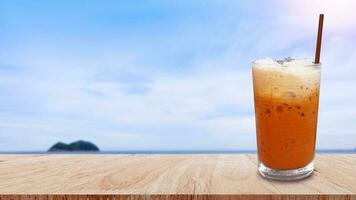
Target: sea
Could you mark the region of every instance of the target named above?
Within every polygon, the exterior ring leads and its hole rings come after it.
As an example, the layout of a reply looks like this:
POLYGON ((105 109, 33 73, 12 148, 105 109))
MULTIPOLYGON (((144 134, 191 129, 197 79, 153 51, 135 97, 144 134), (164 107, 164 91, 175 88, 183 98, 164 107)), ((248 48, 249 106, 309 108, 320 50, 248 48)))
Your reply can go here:
MULTIPOLYGON (((63 151, 59 152, 35 151, 0 151, 0 154, 253 154, 257 153, 256 150, 119 150, 117 151, 71 151, 67 152, 63 151)), ((317 153, 322 154, 356 154, 356 149, 324 149, 320 150, 316 150, 317 153)))

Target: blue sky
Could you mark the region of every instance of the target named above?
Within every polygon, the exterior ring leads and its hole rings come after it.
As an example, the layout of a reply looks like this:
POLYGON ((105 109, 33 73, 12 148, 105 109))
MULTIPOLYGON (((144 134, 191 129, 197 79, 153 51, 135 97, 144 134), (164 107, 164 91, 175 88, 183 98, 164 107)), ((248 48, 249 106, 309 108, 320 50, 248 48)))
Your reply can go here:
POLYGON ((51 1, 0 0, 0 151, 45 150, 57 141, 69 142, 80 139, 93 141, 103 150, 201 150, 205 149, 226 150, 256 149, 255 140, 251 72, 251 61, 265 57, 282 58, 287 56, 298 57, 313 57, 318 13, 326 13, 322 55, 323 66, 318 138, 318 148, 354 148, 356 144, 356 105, 356 68, 356 41, 355 2, 351 0, 342 0, 335 3, 331 0, 301 1, 239 1, 225 0, 135 1, 51 1))

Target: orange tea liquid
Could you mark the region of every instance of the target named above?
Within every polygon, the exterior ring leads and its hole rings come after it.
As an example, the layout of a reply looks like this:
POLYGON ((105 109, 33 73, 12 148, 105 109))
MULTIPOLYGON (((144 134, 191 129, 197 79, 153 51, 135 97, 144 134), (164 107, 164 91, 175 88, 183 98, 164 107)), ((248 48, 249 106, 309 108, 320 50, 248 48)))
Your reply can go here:
POLYGON ((259 162, 270 168, 280 170, 287 170, 300 168, 304 167, 314 160, 315 148, 319 95, 320 71, 319 67, 305 65, 299 66, 301 63, 293 63, 296 65, 286 66, 282 66, 271 64, 272 66, 255 63, 253 67, 254 95, 256 124, 258 155, 259 162))

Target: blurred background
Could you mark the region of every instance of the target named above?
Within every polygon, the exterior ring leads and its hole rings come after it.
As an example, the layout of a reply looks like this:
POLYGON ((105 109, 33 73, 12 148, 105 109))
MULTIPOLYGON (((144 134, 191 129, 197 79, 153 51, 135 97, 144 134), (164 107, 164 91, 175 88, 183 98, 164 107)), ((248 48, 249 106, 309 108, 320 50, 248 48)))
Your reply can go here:
POLYGON ((325 14, 324 30, 321 59, 323 64, 317 148, 336 150, 344 149, 353 151, 356 145, 356 1, 352 0, 300 0, 282 1, 184 0, 174 1, 154 0, 150 1, 144 0, 131 1, 57 0, 48 1, 42 0, 0 0, 0 152, 31 151, 45 151, 57 141, 70 142, 80 139, 91 141, 105 151, 186 150, 238 150, 256 150, 251 69, 251 61, 268 57, 277 58, 292 57, 301 58, 314 56, 318 17, 319 12, 325 14))

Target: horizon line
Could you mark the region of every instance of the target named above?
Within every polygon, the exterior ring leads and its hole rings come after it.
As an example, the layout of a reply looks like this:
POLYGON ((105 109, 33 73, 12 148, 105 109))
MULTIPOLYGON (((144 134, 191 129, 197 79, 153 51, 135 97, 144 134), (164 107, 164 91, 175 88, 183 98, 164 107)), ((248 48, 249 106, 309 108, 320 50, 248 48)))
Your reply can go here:
MULTIPOLYGON (((100 151, 60 151, 56 152, 40 151, 0 151, 0 154, 224 154, 247 153, 257 153, 257 150, 106 150, 100 151)), ((316 149, 316 153, 356 153, 356 148, 354 149, 316 149)))

